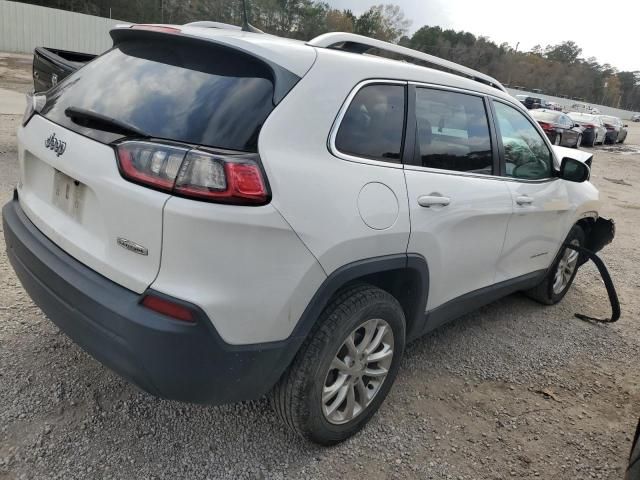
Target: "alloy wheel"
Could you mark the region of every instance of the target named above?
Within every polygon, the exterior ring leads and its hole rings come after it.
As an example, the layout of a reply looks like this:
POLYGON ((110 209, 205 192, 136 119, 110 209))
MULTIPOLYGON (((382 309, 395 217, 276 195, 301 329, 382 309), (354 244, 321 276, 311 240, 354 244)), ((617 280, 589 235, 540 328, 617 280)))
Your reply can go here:
MULTIPOLYGON (((553 285, 553 292, 557 295, 561 293, 567 286, 570 282, 577 265, 579 255, 577 251, 565 247, 565 250, 558 264, 554 278, 553 285)), ((579 240, 575 239, 569 243, 571 243, 571 245, 580 246, 579 240)))
POLYGON ((330 423, 337 425, 347 423, 362 413, 373 400, 379 392, 391 366, 394 352, 394 338, 392 329, 386 321, 381 319, 370 319, 361 324, 348 335, 336 354, 329 367, 322 390, 322 408, 325 419, 330 423))

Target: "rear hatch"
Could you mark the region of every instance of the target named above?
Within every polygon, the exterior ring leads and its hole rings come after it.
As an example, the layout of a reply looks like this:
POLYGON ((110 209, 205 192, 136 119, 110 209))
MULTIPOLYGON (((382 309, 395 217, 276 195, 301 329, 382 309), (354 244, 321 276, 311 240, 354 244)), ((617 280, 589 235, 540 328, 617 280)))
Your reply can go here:
MULTIPOLYGON (((171 194, 123 179, 114 147, 119 143, 134 138, 183 145, 190 148, 204 146, 240 152, 256 152, 260 128, 274 107, 274 76, 272 67, 234 49, 175 35, 156 35, 124 39, 112 49, 73 74, 48 92, 46 106, 19 131, 19 155, 21 167, 21 180, 18 187, 21 206, 34 224, 59 247, 89 267, 131 290, 141 293, 155 279, 161 260, 163 206, 171 194), (79 120, 68 113, 74 109, 98 114, 103 119, 114 119, 119 123, 133 127, 138 135, 105 121, 79 120)), ((299 79, 292 75, 286 75, 292 81, 299 79)))

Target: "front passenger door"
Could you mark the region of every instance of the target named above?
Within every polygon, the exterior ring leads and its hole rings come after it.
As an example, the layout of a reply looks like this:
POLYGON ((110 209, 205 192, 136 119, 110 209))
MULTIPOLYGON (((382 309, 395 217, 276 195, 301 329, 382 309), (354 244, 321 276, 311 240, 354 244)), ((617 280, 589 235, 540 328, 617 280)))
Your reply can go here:
POLYGON ((517 109, 500 101, 493 101, 494 109, 503 159, 503 173, 512 198, 514 212, 508 224, 502 255, 498 264, 496 281, 508 280, 546 269, 550 266, 561 244, 568 232, 564 232, 570 205, 566 186, 563 181, 554 176, 554 157, 542 134, 530 119, 517 109))
POLYGON ((484 96, 441 89, 415 87, 415 112, 416 130, 415 155, 412 164, 404 164, 411 221, 411 229, 408 252, 422 254, 427 260, 430 279, 427 308, 431 310, 468 293, 493 285, 497 262, 500 256, 508 221, 512 213, 512 202, 508 188, 497 172, 498 162, 497 147, 491 133, 484 96))

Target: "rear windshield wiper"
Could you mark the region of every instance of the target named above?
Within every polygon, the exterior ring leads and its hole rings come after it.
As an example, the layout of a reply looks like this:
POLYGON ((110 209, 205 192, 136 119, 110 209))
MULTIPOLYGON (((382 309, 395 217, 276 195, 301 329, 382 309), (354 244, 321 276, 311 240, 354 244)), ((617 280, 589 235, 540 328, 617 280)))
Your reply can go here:
POLYGON ((149 135, 134 126, 127 123, 99 113, 89 110, 76 107, 69 107, 65 109, 65 115, 70 118, 73 122, 86 127, 116 133, 121 133, 127 135, 134 135, 142 137, 149 137, 149 135))

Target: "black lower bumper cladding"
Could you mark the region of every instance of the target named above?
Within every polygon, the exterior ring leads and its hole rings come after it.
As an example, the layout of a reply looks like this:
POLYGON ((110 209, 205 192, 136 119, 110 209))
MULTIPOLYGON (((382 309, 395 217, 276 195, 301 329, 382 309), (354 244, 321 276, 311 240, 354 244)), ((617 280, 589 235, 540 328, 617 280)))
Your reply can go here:
POLYGON ((298 344, 292 340, 252 345, 231 345, 223 341, 203 311, 192 305, 197 317, 195 323, 188 324, 147 309, 140 304, 142 296, 116 284, 80 263, 50 241, 27 218, 16 197, 2 209, 4 233, 8 257, 20 281, 33 300, 53 322, 75 342, 100 362, 149 393, 165 398, 200 403, 218 404, 258 398, 271 389, 294 354, 298 344))
POLYGON ((580 264, 583 264, 590 260, 595 264, 604 282, 612 309, 612 313, 611 318, 605 319, 594 318, 577 312, 575 316, 582 320, 600 323, 612 323, 618 321, 621 314, 620 305, 616 290, 610 275, 604 263, 596 254, 612 241, 615 235, 615 224, 613 220, 609 219, 599 218, 590 231, 586 243, 586 248, 567 243, 563 246, 578 252, 581 255, 580 264))

